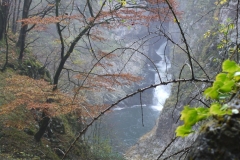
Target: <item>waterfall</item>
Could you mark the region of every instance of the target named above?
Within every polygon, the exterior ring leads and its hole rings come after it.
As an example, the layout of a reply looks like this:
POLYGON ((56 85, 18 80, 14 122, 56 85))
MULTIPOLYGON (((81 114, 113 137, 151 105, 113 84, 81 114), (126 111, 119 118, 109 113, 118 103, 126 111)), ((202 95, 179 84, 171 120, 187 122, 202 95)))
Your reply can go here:
MULTIPOLYGON (((170 85, 160 86, 155 88, 153 98, 153 104, 148 103, 142 105, 142 111, 141 109, 141 105, 139 105, 139 98, 136 103, 128 106, 118 106, 111 112, 102 116, 101 122, 100 133, 102 138, 112 139, 111 144, 113 147, 113 149, 119 153, 125 153, 126 149, 137 143, 138 139, 145 134, 152 130, 152 129, 156 124, 156 120, 159 116, 159 112, 162 108, 165 101, 169 96, 170 92, 170 85), (141 124, 143 119, 144 126, 141 124), (141 115, 143 110, 143 116, 141 115)), ((164 53, 167 43, 162 43, 158 49, 157 45, 155 53, 161 57, 160 61, 156 63, 162 81, 166 81, 171 76, 167 72, 170 66, 170 63, 164 53)), ((150 67, 146 68, 151 72, 151 77, 145 80, 150 80, 155 73, 155 82, 148 82, 151 83, 156 83, 156 84, 160 82, 158 75, 151 65, 147 65, 150 67)), ((88 130, 88 133, 94 131, 94 128, 88 130)), ((152 95, 148 96, 152 98, 152 95)), ((146 83, 145 85, 150 85, 146 83)))
MULTIPOLYGON (((154 110, 161 111, 165 102, 165 100, 169 97, 170 93, 171 86, 169 85, 162 85, 164 86, 159 86, 155 88, 154 93, 153 101, 153 105, 151 106, 154 110)), ((165 49, 167 44, 167 42, 166 42, 162 44, 156 52, 161 58, 161 59, 156 65, 162 81, 166 81, 170 76, 167 72, 167 71, 170 67, 171 66, 169 61, 167 57, 164 53, 165 53, 165 49)), ((155 74, 155 84, 160 83, 159 77, 157 71, 155 74)))

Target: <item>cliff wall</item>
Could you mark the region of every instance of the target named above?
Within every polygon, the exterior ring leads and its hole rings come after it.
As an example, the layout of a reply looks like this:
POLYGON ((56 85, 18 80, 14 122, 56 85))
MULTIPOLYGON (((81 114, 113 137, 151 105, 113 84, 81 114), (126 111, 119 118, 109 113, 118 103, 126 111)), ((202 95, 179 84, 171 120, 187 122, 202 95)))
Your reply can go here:
MULTIPOLYGON (((175 138, 175 128, 182 123, 179 119, 181 110, 184 105, 190 104, 194 106, 199 105, 199 99, 203 101, 207 104, 208 102, 198 95, 207 87, 206 84, 200 83, 196 84, 190 83, 181 83, 172 85, 171 95, 165 103, 164 107, 157 121, 157 123, 153 130, 140 138, 137 144, 130 148, 126 153, 126 158, 130 160, 169 159, 178 159, 176 158, 184 159, 187 151, 195 140, 198 134, 193 134, 187 138, 175 138), (181 92, 177 92, 179 88, 181 92)), ((183 29, 193 57, 200 64, 194 64, 195 69, 194 71, 197 77, 201 77, 205 78, 207 73, 210 79, 213 79, 217 73, 221 70, 221 61, 227 57, 218 49, 218 45, 220 38, 218 34, 208 36, 204 36, 208 31, 217 32, 220 26, 226 22, 228 18, 234 19, 236 14, 232 12, 235 7, 236 9, 237 1, 230 1, 223 5, 218 6, 215 4, 216 0, 195 0, 191 1, 183 0, 179 2, 180 8, 183 12, 182 18, 180 18, 180 23, 183 29), (204 69, 205 73, 200 69, 199 65, 204 69)), ((181 68, 187 61, 187 57, 176 45, 172 44, 172 50, 170 56, 172 64, 171 73, 172 71, 173 80, 179 78, 181 68)), ((175 23, 169 24, 169 31, 174 39, 180 46, 184 46, 181 40, 181 35, 178 28, 175 23)), ((190 78, 190 70, 186 67, 181 74, 181 78, 190 78)), ((236 34, 237 33, 232 33, 232 40, 236 34)))

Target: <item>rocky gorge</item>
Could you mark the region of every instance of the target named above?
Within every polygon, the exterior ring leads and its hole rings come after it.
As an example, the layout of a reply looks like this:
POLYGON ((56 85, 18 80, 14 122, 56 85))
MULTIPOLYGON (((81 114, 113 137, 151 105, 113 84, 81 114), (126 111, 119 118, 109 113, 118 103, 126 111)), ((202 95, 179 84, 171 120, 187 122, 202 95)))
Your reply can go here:
MULTIPOLYGON (((73 111, 69 114, 49 117, 42 113, 41 107, 61 103, 60 99, 51 95, 43 97, 39 109, 28 109, 23 106, 18 107, 10 113, 4 114, 0 120, 0 136, 1 140, 0 157, 25 158, 34 157, 38 159, 60 159, 65 153, 66 149, 76 137, 80 138, 76 143, 67 159, 114 159, 143 160, 166 159, 211 159, 215 157, 234 159, 238 159, 238 145, 234 146, 233 141, 239 141, 239 115, 219 117, 215 116, 194 126, 194 132, 185 138, 176 137, 175 131, 177 127, 183 123, 180 116, 184 106, 188 105, 192 107, 201 106, 209 107, 212 101, 202 95, 204 90, 212 84, 215 77, 221 70, 221 65, 224 60, 233 58, 238 59, 235 55, 234 47, 238 44, 238 31, 238 27, 234 26, 238 21, 238 11, 236 7, 239 3, 235 0, 195 0, 189 1, 185 0, 178 1, 179 9, 176 13, 177 19, 170 16, 171 20, 156 21, 143 26, 134 23, 124 27, 126 20, 118 21, 123 27, 117 27, 113 29, 105 29, 99 25, 96 25, 98 33, 92 30, 79 41, 64 65, 58 85, 61 95, 65 94, 62 99, 76 94, 85 100, 77 104, 82 112, 73 111), (42 138, 42 144, 36 142, 33 135, 39 132, 45 126, 38 141, 42 138), (95 35, 102 34, 101 40, 90 41, 89 33, 95 35), (24 142, 26 147, 22 149, 21 145, 13 145, 18 141, 24 142), (124 76, 134 81, 119 78, 122 73, 128 73, 124 76), (99 110, 107 105, 113 107, 109 110, 99 110), (189 47, 190 60, 186 51, 185 47, 189 47), (48 122, 44 126, 41 122, 46 118, 48 122), (205 81, 194 81, 197 79, 205 79, 205 81), (193 67, 189 64, 193 60, 193 67), (86 130, 80 131, 87 126, 86 130)), ((21 84, 30 80, 29 86, 35 84, 34 80, 44 79, 43 83, 49 83, 49 88, 60 61, 61 40, 59 40, 55 24, 49 24, 45 31, 34 31, 28 35, 29 41, 36 38, 31 47, 25 49, 26 58, 19 64, 16 57, 18 52, 14 49, 14 41, 10 42, 10 53, 15 56, 10 57, 6 72, 1 72, 0 88, 5 92, 7 78, 20 74, 15 81, 21 84), (21 75, 24 80, 20 83, 21 75)), ((74 23, 60 22, 70 29, 63 32, 65 48, 63 52, 68 48, 77 33, 77 25, 84 27, 84 23, 73 19, 74 23)), ((238 93, 230 97, 228 105, 233 108, 238 106, 238 93)), ((10 103, 12 99, 6 102, 5 94, 0 94, 0 106, 10 103)), ((3 61, 0 61, 0 65, 4 66, 6 48, 0 55, 3 61)), ((94 1, 95 9, 103 4, 99 1, 94 1)), ((0 51, 6 46, 4 42, 0 42, 0 51)), ((83 1, 78 1, 74 7, 82 6, 83 1)), ((65 1, 61 6, 71 10, 65 1)), ((144 8, 147 3, 137 1, 144 8)), ((27 91, 25 95, 32 97, 31 92, 27 91)), ((86 17, 91 16, 86 9, 86 17)), ((121 0, 115 4, 124 4, 121 0)), ((33 99, 33 104, 40 99, 33 99)), ((66 16, 70 13, 62 12, 66 16)), ((73 16, 77 10, 73 10, 73 16)))
MULTIPOLYGON (((211 159, 215 159, 222 154, 226 153, 226 157, 222 157, 219 159, 238 159, 240 156, 234 154, 237 149, 228 148, 226 143, 220 143, 216 140, 217 144, 205 143, 205 138, 207 137, 209 141, 214 142, 216 137, 220 136, 221 131, 210 130, 211 133, 198 132, 198 128, 202 125, 204 126, 204 123, 199 124, 197 128, 195 128, 197 132, 186 138, 181 138, 175 137, 175 133, 176 127, 183 123, 179 120, 181 111, 185 105, 190 104, 194 106, 198 105, 202 102, 193 99, 200 99, 207 103, 209 102, 201 98, 197 92, 200 92, 207 87, 205 84, 190 84, 184 83, 180 85, 173 85, 171 91, 171 95, 166 101, 155 126, 151 131, 140 138, 137 143, 126 152, 126 158, 130 160, 168 159, 211 159), (208 153, 207 148, 212 148, 211 153, 208 153), (177 91, 181 88, 180 92, 177 91), (201 146, 199 150, 199 145, 201 146)), ((226 24, 229 19, 236 20, 236 8, 238 4, 236 0, 231 0, 217 8, 215 0, 201 1, 183 1, 185 0, 179 2, 180 8, 183 12, 180 23, 184 30, 184 34, 187 35, 188 44, 194 57, 202 66, 208 75, 213 78, 220 69, 219 64, 224 57, 223 52, 218 50, 217 45, 220 39, 219 35, 214 35, 204 38, 204 36, 208 31, 215 32, 219 26, 226 24)), ((184 53, 172 44, 170 55, 170 59, 172 66, 170 70, 174 79, 179 76, 179 68, 186 63, 184 53)), ((182 42, 181 34, 176 23, 170 23, 168 28, 171 35, 177 43, 181 44, 182 42)), ((231 138, 225 140, 232 144, 237 141, 238 133, 237 131, 234 138, 229 135, 231 138)), ((204 77, 204 73, 202 73, 200 67, 196 71, 198 76, 204 77)), ((236 32, 232 31, 230 36, 232 40, 235 40, 236 32)), ((187 72, 180 74, 184 79, 190 75, 187 72)), ((215 124, 223 123, 223 127, 225 122, 220 122, 209 123, 218 130, 215 126, 215 124)), ((238 123, 235 118, 229 120, 238 123)), ((229 132, 232 132, 230 128, 229 132)))

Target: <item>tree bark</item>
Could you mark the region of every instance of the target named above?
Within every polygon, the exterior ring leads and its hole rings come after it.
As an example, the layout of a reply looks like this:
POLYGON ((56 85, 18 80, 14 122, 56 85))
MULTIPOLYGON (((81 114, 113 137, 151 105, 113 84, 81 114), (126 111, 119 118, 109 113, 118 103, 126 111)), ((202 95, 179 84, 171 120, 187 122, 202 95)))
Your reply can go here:
POLYGON ((44 112, 42 114, 42 119, 39 123, 39 128, 38 132, 34 135, 35 140, 38 142, 39 142, 47 129, 50 119, 50 118, 46 116, 44 112))
POLYGON ((14 0, 13 6, 13 10, 12 23, 12 28, 11 26, 12 34, 13 32, 15 35, 16 31, 17 26, 16 28, 17 22, 16 24, 16 19, 17 5, 17 0, 14 0))
MULTIPOLYGON (((22 0, 19 0, 17 9, 16 22, 19 20, 20 10, 20 8, 22 0)), ((18 28, 18 23, 16 23, 16 32, 18 28)))
POLYGON ((4 37, 6 30, 8 18, 9 11, 10 5, 10 0, 2 0, 2 2, 0 4, 0 39, 1 41, 4 37))
POLYGON ((8 65, 9 53, 9 47, 7 34, 7 30, 6 29, 5 36, 5 40, 6 48, 5 59, 5 63, 2 69, 2 71, 6 71, 5 70, 8 65))
MULTIPOLYGON (((53 91, 57 89, 58 81, 65 64, 67 60, 70 56, 73 51, 74 48, 78 41, 88 32, 90 28, 94 26, 94 25, 92 22, 82 30, 72 42, 70 46, 65 55, 64 56, 65 50, 65 46, 63 40, 62 32, 63 30, 61 28, 60 23, 56 23, 56 26, 60 41, 61 41, 61 60, 57 69, 57 70, 54 75, 54 82, 53 84, 55 85, 53 89, 53 91)), ((56 8, 55 13, 57 18, 59 15, 59 6, 60 0, 56 0, 56 8)))
MULTIPOLYGON (((19 58, 17 58, 21 61, 23 57, 23 53, 25 48, 25 42, 28 26, 29 25, 27 25, 22 22, 21 27, 20 33, 17 44, 16 46, 20 48, 19 58)), ((24 19, 28 18, 29 11, 32 1, 33 0, 24 0, 23 8, 22 19, 24 19)))
MULTIPOLYGON (((59 64, 59 67, 58 67, 56 72, 54 76, 54 85, 55 85, 53 89, 54 90, 58 89, 57 88, 58 83, 60 75, 63 69, 65 63, 73 51, 74 48, 77 43, 84 35, 93 25, 94 24, 90 23, 89 26, 85 27, 86 28, 82 30, 78 35, 72 42, 66 54, 66 56, 65 54, 62 58, 61 56, 61 60, 59 64)), ((62 51, 63 53, 65 52, 63 51, 62 51)), ((63 48, 64 50, 64 47, 63 48)))

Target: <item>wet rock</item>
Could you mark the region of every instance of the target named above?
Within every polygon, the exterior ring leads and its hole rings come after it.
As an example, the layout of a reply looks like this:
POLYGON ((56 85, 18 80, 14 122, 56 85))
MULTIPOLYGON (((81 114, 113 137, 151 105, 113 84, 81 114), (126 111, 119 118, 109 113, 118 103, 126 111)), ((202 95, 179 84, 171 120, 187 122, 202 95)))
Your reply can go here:
POLYGON ((227 116, 227 115, 221 119, 215 118, 213 124, 211 121, 211 125, 205 127, 205 129, 199 136, 193 145, 187 159, 192 160, 225 160, 235 160, 240 159, 240 143, 238 143, 240 140, 240 115, 227 116))
POLYGON ((52 118, 52 120, 50 124, 50 128, 55 132, 59 133, 60 134, 65 134, 65 128, 63 123, 60 119, 56 118, 52 118))

